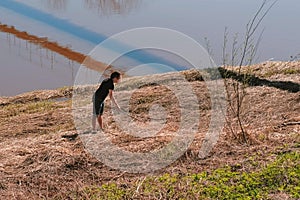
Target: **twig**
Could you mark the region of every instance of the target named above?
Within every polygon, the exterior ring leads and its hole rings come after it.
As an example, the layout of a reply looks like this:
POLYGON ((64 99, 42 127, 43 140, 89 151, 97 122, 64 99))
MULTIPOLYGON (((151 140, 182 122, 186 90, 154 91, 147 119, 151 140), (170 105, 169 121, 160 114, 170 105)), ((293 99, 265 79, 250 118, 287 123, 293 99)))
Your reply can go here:
POLYGON ((300 125, 300 121, 296 122, 286 122, 280 125, 279 127, 291 126, 296 125, 300 125))
POLYGON ((144 182, 147 177, 146 175, 143 180, 139 183, 136 190, 132 196, 133 199, 134 197, 137 193, 138 193, 141 186, 144 182))

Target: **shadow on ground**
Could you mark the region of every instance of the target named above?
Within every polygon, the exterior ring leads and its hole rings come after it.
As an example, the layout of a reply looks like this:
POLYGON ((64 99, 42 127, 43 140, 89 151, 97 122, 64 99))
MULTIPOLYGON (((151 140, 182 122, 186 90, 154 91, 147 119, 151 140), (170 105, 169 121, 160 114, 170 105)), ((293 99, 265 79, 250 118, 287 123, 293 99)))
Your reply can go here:
POLYGON ((272 81, 265 79, 260 78, 250 74, 240 74, 237 72, 229 70, 223 68, 219 68, 219 71, 222 77, 225 78, 231 78, 240 82, 243 82, 249 85, 250 86, 265 86, 272 87, 283 90, 293 93, 296 93, 300 91, 300 84, 294 82, 288 81, 272 81))

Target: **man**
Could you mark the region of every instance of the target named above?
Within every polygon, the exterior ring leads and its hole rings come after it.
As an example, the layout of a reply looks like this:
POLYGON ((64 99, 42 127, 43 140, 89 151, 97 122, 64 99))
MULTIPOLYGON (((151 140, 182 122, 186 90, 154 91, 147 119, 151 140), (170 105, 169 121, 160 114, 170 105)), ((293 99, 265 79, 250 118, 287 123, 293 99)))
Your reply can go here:
POLYGON ((104 129, 103 124, 103 119, 102 117, 104 109, 104 102, 107 96, 109 96, 111 101, 116 105, 120 111, 120 107, 116 101, 113 94, 114 86, 114 84, 116 84, 120 82, 121 78, 121 74, 118 72, 113 72, 110 77, 110 78, 104 80, 93 96, 93 110, 92 127, 92 131, 96 133, 96 121, 97 119, 101 130, 103 130, 104 129))

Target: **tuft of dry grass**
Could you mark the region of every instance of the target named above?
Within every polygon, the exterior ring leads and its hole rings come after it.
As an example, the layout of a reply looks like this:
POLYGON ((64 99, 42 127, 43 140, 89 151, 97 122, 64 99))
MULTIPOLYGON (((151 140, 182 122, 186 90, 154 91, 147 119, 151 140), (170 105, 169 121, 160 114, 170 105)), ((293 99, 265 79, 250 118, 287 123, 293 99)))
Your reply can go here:
MULTIPOLYGON (((291 81, 296 83, 300 83, 300 75, 299 77, 300 71, 300 62, 298 61, 286 62, 281 62, 267 61, 269 62, 260 63, 255 65, 249 66, 245 66, 241 68, 241 72, 244 74, 251 74, 256 76, 260 78, 264 78, 270 80, 291 81)), ((233 71, 238 69, 234 67, 228 67, 228 69, 233 70, 233 71)))

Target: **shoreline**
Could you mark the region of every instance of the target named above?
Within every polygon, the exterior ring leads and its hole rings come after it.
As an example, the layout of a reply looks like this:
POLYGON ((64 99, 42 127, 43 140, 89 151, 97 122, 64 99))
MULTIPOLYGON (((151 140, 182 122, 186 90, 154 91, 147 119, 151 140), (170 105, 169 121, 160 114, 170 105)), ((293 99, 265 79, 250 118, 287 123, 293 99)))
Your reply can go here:
MULTIPOLYGON (((250 66, 242 67, 242 73, 248 73, 252 74, 252 73, 259 78, 262 78, 268 80, 279 80, 292 81, 286 78, 284 78, 289 76, 294 78, 292 78, 295 83, 300 84, 300 78, 298 78, 294 75, 300 74, 300 61, 292 61, 288 62, 284 61, 266 61, 268 62, 264 62, 256 64, 250 66), (246 69, 248 70, 243 70, 243 68, 246 69)), ((50 89, 49 88, 33 90, 22 92, 18 94, 6 96, 0 96, 0 99, 7 98, 17 97, 36 92, 38 93, 42 91, 54 91, 69 88, 69 89, 73 87, 74 86, 62 86, 62 87, 50 89)), ((200 80, 201 78, 199 73, 194 73, 192 68, 191 70, 180 71, 178 72, 184 74, 186 71, 186 77, 187 79, 191 79, 191 78, 200 80)), ((234 67, 226 67, 230 70, 234 71, 234 67)), ((160 75, 162 74, 158 74, 156 75, 160 75)))

